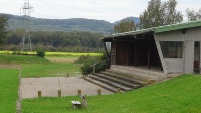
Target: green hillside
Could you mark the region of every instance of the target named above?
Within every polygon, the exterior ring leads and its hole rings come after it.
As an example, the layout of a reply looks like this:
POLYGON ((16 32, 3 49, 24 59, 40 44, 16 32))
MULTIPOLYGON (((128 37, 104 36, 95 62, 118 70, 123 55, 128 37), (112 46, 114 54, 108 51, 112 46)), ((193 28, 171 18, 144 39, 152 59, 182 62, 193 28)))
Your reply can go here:
POLYGON ((125 93, 112 95, 102 96, 91 96, 87 97, 88 105, 87 109, 73 110, 70 101, 72 100, 79 99, 79 97, 71 97, 53 98, 49 98, 29 99, 23 100, 22 105, 23 105, 22 109, 22 113, 60 113, 73 113, 77 112, 82 113, 192 113, 200 113, 201 111, 200 107, 201 103, 201 76, 184 75, 165 82, 152 85, 133 91, 125 93))
MULTIPOLYGON (((30 17, 30 30, 35 31, 63 31, 67 32, 74 31, 84 31, 100 33, 111 33, 114 25, 113 24, 103 20, 86 19, 82 18, 66 19, 45 19, 30 17)), ((19 29, 21 29, 25 28, 25 19, 23 16, 19 16, 9 15, 8 26, 9 24, 9 29, 14 30, 19 29)))
MULTIPOLYGON (((104 34, 112 33, 113 31, 114 25, 119 23, 121 21, 117 21, 113 23, 108 22, 103 20, 87 19, 81 18, 63 19, 46 19, 30 17, 30 30, 33 31, 65 31, 63 32, 77 31, 92 32, 104 34)), ((12 15, 8 14, 9 18, 8 23, 9 27, 7 28, 11 30, 21 29, 25 28, 25 18, 24 16, 20 16, 12 15)), ((139 18, 135 17, 128 17, 126 18, 132 19, 137 23, 139 23, 139 18)))

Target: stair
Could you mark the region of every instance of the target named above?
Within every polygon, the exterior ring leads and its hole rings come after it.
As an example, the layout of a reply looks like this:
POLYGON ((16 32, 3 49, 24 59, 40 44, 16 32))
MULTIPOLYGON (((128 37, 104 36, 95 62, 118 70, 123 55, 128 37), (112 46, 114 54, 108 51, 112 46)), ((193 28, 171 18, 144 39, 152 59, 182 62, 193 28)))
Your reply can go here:
POLYGON ((119 74, 123 74, 121 75, 126 76, 132 79, 138 80, 150 83, 159 82, 157 81, 165 80, 166 78, 166 77, 163 72, 158 70, 156 71, 155 69, 155 71, 145 68, 147 69, 144 69, 136 67, 132 67, 122 66, 112 65, 109 71, 114 72, 119 74))
POLYGON ((132 67, 118 66, 114 65, 116 66, 111 66, 111 68, 99 73, 95 73, 92 75, 87 76, 89 77, 84 77, 84 79, 88 81, 106 89, 112 92, 116 93, 117 91, 117 89, 119 89, 123 92, 134 90, 138 88, 143 87, 152 83, 165 79, 162 72, 153 72, 149 70, 137 69, 132 67))

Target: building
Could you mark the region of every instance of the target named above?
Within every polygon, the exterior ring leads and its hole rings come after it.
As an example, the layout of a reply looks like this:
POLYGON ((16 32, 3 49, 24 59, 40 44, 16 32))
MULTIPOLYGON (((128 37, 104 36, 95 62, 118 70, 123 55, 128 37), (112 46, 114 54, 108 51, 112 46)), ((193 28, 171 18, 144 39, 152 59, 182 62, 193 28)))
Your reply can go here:
POLYGON ((111 35, 103 38, 102 40, 104 43, 105 47, 108 57, 111 61, 111 67, 116 65, 121 66, 125 66, 133 68, 140 68, 144 69, 144 68, 152 70, 157 70, 163 72, 163 76, 166 76, 174 74, 191 73, 200 73, 201 67, 201 48, 200 44, 201 40, 201 21, 192 21, 192 22, 176 24, 157 27, 140 30, 121 33, 111 35), (108 42, 111 47, 106 46, 108 42))

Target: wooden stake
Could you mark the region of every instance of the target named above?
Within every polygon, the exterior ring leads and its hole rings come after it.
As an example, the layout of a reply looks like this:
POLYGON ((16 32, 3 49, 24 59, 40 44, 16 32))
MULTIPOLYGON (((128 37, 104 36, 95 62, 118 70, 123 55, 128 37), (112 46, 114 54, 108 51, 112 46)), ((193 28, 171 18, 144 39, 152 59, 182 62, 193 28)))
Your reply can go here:
POLYGON ((117 90, 117 93, 120 93, 121 89, 119 87, 117 90))
POLYGON ((61 90, 58 90, 58 97, 61 97, 61 90))
POLYGON ((82 95, 81 94, 81 90, 78 90, 78 96, 82 95))
POLYGON ((97 95, 101 95, 101 90, 97 90, 97 95))
POLYGON ((42 92, 40 91, 38 91, 38 97, 42 97, 42 92))

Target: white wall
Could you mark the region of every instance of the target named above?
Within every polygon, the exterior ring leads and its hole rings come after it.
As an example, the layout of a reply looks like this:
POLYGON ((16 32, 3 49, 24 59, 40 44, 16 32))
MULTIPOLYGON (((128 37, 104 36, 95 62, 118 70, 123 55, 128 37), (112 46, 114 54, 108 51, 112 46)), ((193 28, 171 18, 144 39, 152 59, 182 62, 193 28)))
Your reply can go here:
MULTIPOLYGON (((195 27, 197 28, 192 28, 186 29, 186 32, 184 33, 183 34, 182 30, 171 31, 167 32, 154 34, 154 36, 157 46, 159 54, 162 64, 165 74, 172 73, 178 72, 177 71, 177 70, 182 72, 189 73, 193 73, 194 63, 194 42, 197 41, 201 42, 201 27, 195 27), (161 49, 159 42, 160 41, 182 41, 184 42, 183 53, 183 58, 173 59, 165 59, 162 54, 161 49), (171 68, 167 68, 170 66, 171 66, 171 68)), ((201 60, 201 56, 200 54, 200 58, 201 60)), ((200 63, 201 65, 201 62, 200 63)))

